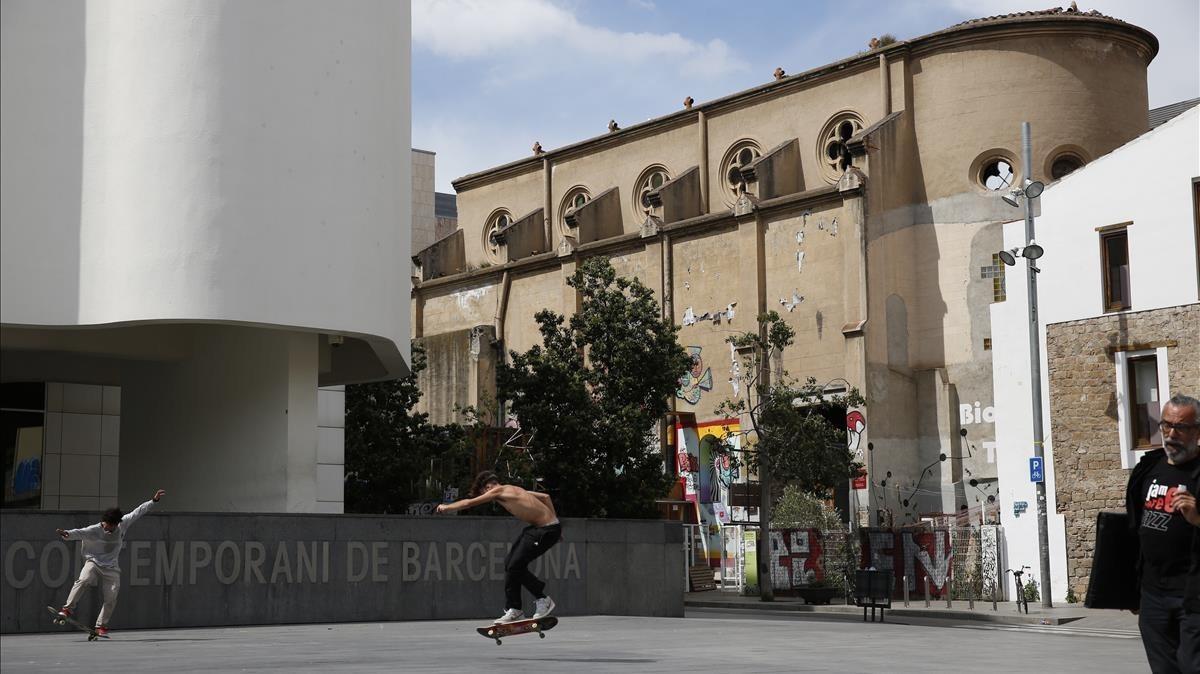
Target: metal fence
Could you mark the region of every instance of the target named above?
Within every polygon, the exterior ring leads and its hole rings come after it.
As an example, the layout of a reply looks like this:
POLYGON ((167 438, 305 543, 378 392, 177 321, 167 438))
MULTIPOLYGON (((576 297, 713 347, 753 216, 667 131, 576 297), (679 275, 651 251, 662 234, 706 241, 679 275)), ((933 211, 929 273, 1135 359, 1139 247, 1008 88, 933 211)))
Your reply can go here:
MULTIPOLYGON (((815 588, 835 589, 838 597, 853 597, 856 571, 862 569, 890 571, 895 579, 893 599, 911 601, 953 601, 1002 600, 1003 587, 998 578, 1000 527, 934 527, 926 525, 899 529, 771 529, 768 566, 775 592, 782 595, 808 595, 815 588)), ((747 546, 746 527, 739 525, 721 527, 721 549, 713 549, 699 525, 688 525, 685 540, 685 556, 688 569, 707 564, 713 571, 718 588, 750 594, 757 592, 757 569, 747 568, 747 546)))

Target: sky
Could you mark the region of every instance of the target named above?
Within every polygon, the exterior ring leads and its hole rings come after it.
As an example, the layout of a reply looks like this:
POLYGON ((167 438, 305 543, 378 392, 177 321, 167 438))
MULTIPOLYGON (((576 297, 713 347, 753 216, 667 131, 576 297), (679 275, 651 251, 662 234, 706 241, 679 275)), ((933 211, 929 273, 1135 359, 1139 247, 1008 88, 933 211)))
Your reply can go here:
MULTIPOLYGON (((604 133, 611 118, 624 127, 678 110, 687 95, 701 103, 770 81, 777 65, 792 75, 862 52, 871 38, 888 32, 903 40, 931 33, 967 19, 1051 7, 1052 0, 589 0, 412 0, 412 146, 436 152, 436 190, 453 193, 452 179, 529 156, 535 140, 548 150, 604 133)), ((1151 108, 1200 96, 1200 3, 1195 0, 1078 0, 1081 11, 1096 10, 1147 29, 1160 39, 1160 51, 1148 69, 1149 101, 1151 108)))

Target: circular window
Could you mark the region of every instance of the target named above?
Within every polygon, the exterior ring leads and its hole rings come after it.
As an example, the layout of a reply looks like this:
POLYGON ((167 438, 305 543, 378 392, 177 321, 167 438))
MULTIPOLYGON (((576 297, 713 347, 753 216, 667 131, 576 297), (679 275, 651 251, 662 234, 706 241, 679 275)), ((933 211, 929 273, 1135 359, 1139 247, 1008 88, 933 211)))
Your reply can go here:
POLYGON ((590 201, 592 197, 589 190, 583 186, 574 186, 567 191, 559 205, 557 222, 560 234, 568 236, 575 236, 574 227, 567 224, 567 216, 590 201))
POLYGON ((483 230, 483 243, 484 256, 490 264, 500 264, 506 261, 504 251, 504 242, 499 234, 503 230, 512 224, 512 216, 506 209, 498 209, 490 215, 483 230))
POLYGON ((1075 146, 1063 146, 1050 154, 1050 158, 1047 163, 1045 173, 1053 180, 1058 180, 1086 165, 1088 161, 1087 155, 1082 149, 1075 146))
POLYGON ((997 158, 984 163, 979 175, 979 181, 987 190, 994 191, 1004 190, 1013 184, 1015 177, 1015 172, 1011 163, 1007 159, 997 158))
POLYGON ((644 218, 654 212, 655 208, 651 202, 649 196, 650 192, 659 189, 671 179, 669 173, 663 165, 653 165, 643 170, 635 182, 634 192, 635 196, 634 211, 638 218, 644 218))
POLYGON ((861 116, 851 111, 844 111, 829 119, 819 137, 817 152, 823 175, 828 183, 836 183, 843 173, 854 164, 848 145, 850 140, 863 129, 864 124, 861 116))
POLYGON ((990 192, 1006 192, 1020 183, 1021 177, 1018 171, 1018 164, 1013 154, 1004 148, 993 148, 982 153, 972 162, 968 174, 971 182, 981 189, 990 192))
POLYGON ((761 155, 761 149, 757 142, 747 139, 736 142, 726 153, 721 165, 726 189, 726 201, 731 207, 744 189, 745 183, 741 170, 751 163, 761 155))

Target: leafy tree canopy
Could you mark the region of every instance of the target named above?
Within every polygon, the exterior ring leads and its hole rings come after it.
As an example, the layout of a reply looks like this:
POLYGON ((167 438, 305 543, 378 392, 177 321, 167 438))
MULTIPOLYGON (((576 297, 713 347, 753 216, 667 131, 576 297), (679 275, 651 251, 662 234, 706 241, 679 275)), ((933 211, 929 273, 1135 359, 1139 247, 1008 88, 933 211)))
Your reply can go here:
POLYGON ((553 497, 560 515, 586 517, 653 517, 658 513, 654 501, 667 493, 673 477, 666 474, 654 432, 691 360, 676 338, 678 328, 662 317, 653 292, 637 280, 618 277, 608 259, 596 257, 583 262, 567 283, 581 295, 581 310, 569 318, 545 309, 535 315, 543 342, 523 353, 511 352, 511 362, 498 367, 498 387, 527 436, 534 470, 553 497))

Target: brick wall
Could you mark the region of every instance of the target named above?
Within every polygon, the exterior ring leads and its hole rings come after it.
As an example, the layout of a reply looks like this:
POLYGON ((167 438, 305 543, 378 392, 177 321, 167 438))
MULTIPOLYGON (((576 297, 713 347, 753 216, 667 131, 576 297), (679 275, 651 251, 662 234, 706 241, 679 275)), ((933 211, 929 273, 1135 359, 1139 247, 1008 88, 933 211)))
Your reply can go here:
POLYGON ((1124 510, 1124 491, 1130 471, 1122 468, 1117 411, 1117 390, 1114 352, 1135 347, 1167 347, 1171 393, 1200 394, 1200 319, 1200 303, 1141 312, 1133 312, 1047 325, 1046 351, 1048 367, 1051 437, 1053 442, 1058 511, 1065 515, 1068 583, 1081 600, 1086 591, 1091 569, 1097 513, 1103 510, 1124 510))

